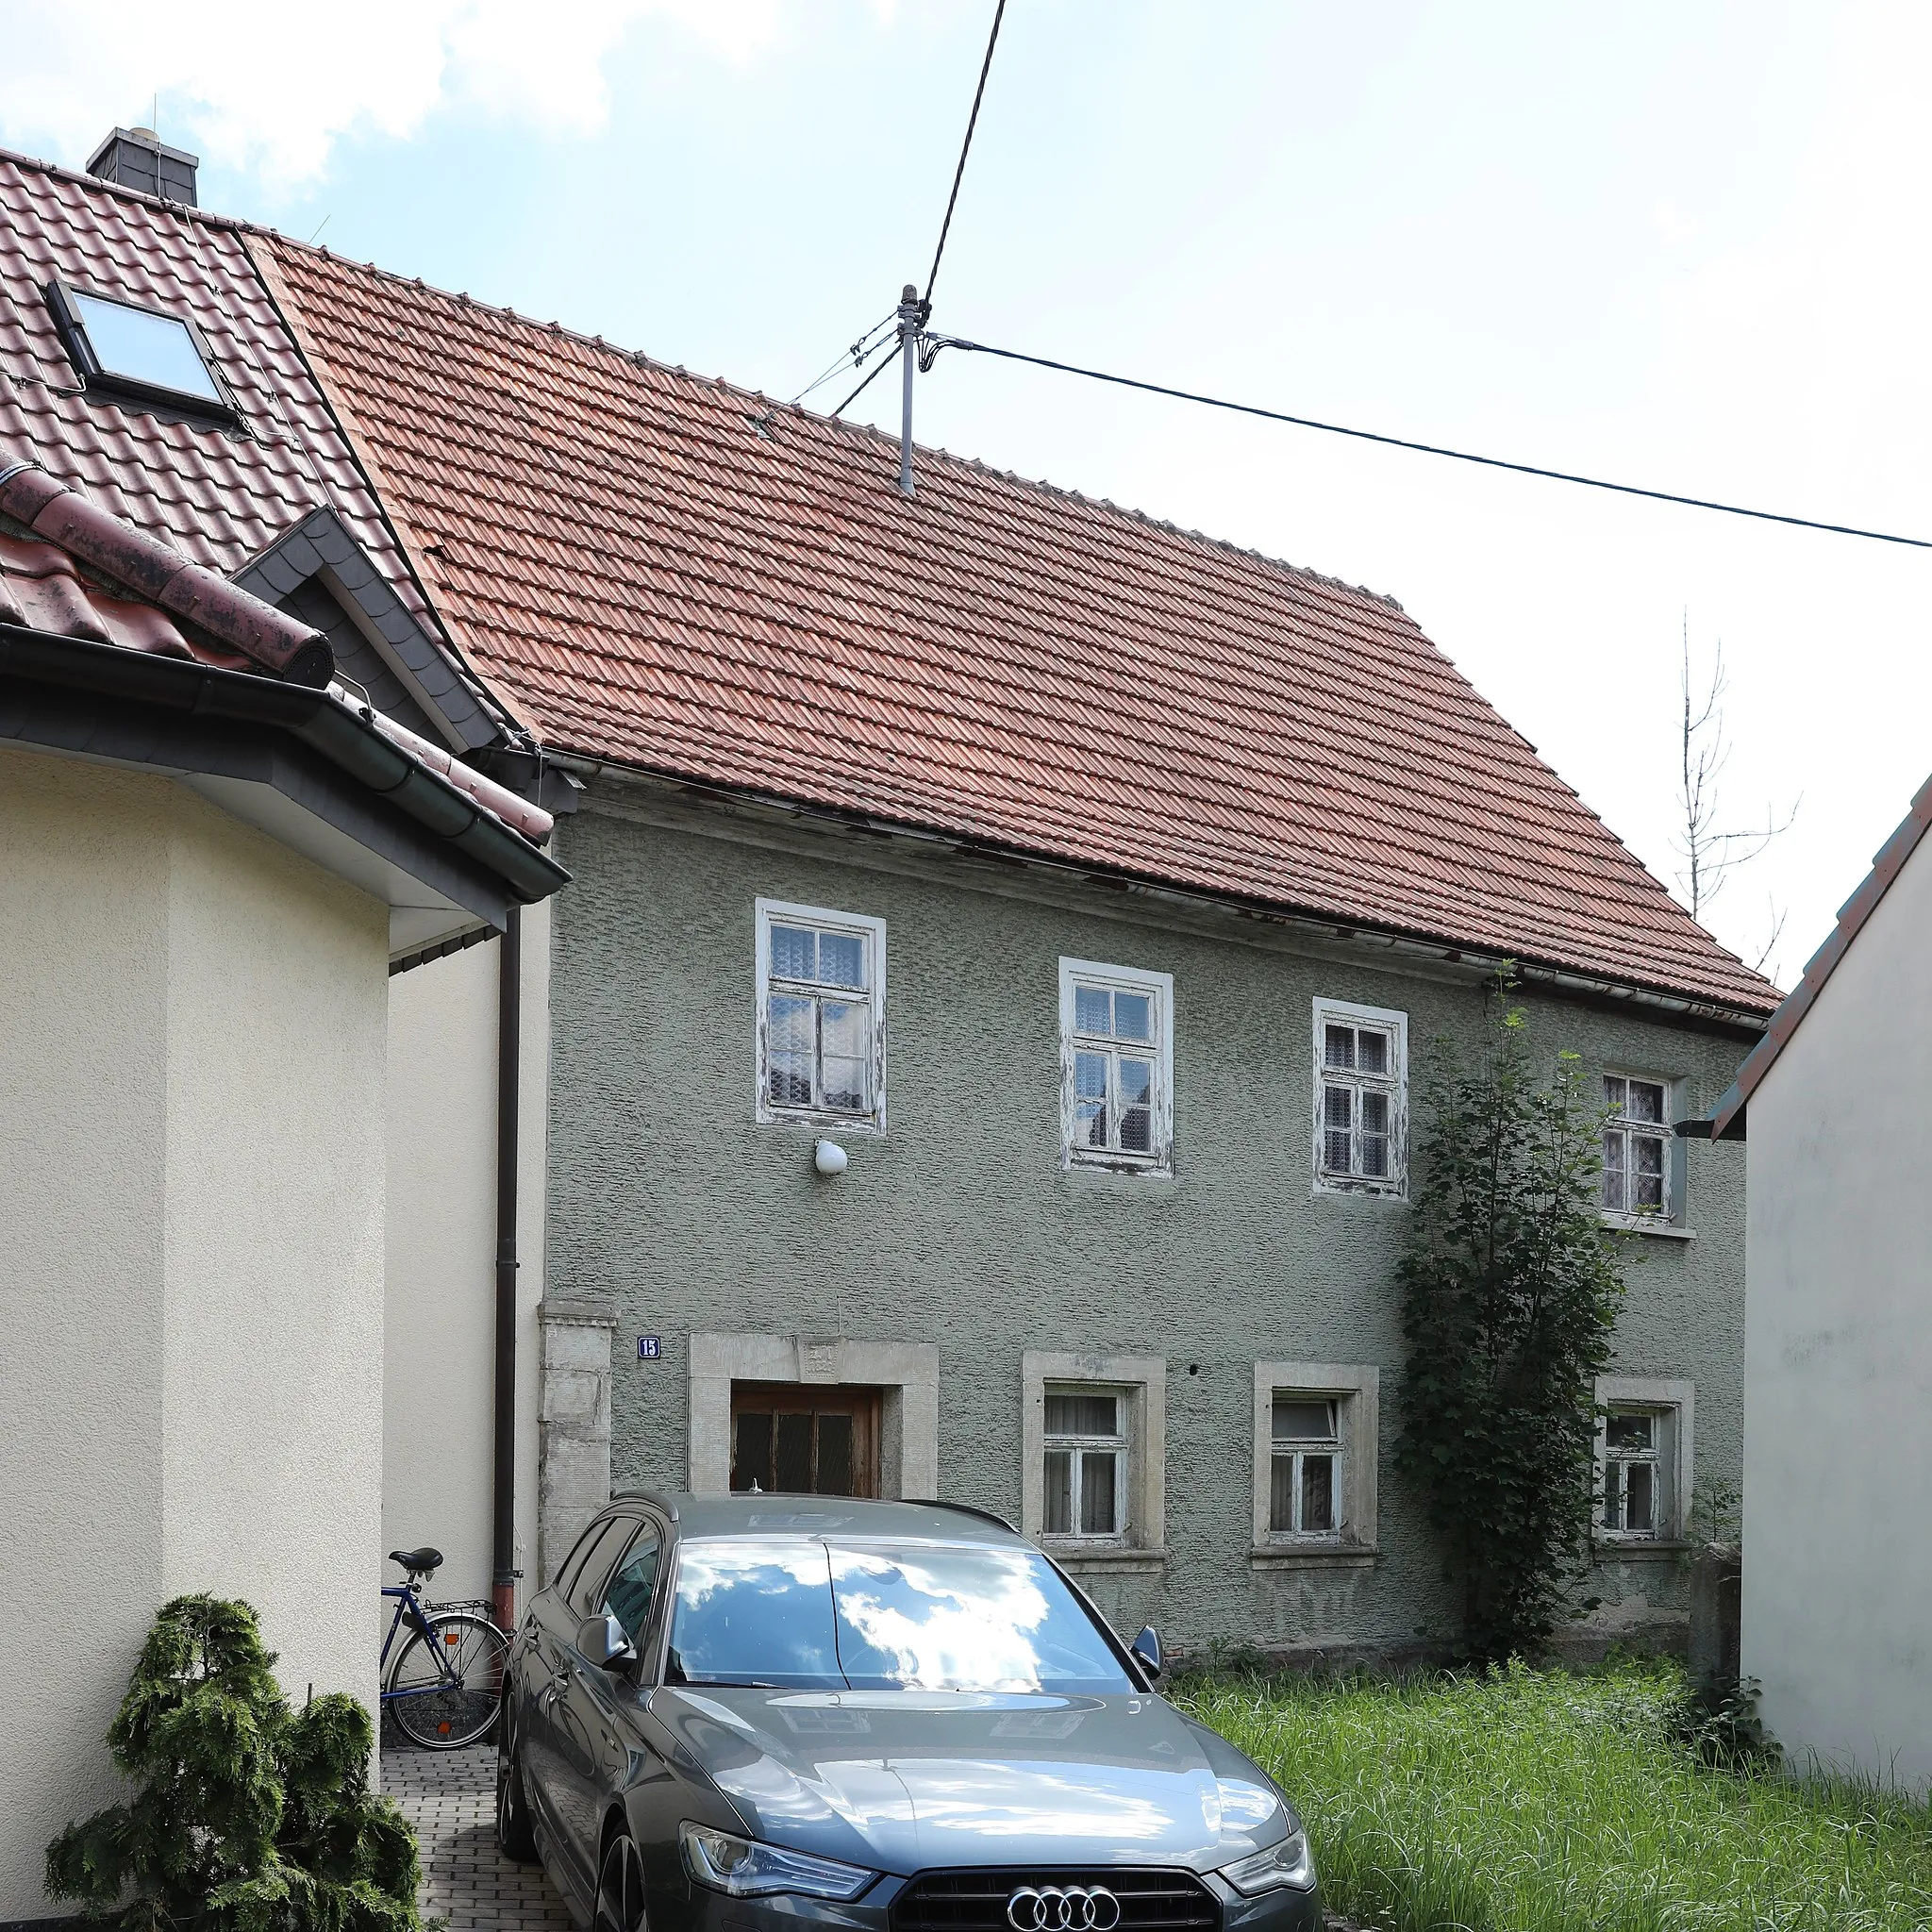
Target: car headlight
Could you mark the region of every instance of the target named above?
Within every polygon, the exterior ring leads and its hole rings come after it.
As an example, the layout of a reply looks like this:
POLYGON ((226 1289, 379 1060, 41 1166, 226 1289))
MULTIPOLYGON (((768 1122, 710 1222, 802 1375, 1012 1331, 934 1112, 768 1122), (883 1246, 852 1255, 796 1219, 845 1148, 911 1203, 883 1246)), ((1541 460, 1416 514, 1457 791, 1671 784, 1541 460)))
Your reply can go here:
POLYGON ((786 1893, 840 1901, 856 1899, 878 1875, 870 1870, 752 1840, 687 1821, 680 1825, 680 1844, 685 1866, 692 1878, 708 1888, 737 1898, 786 1893))
POLYGON ((1277 1843, 1220 1869, 1222 1874, 1238 1891, 1248 1897, 1283 1888, 1309 1889, 1316 1879, 1305 1832, 1297 1828, 1277 1843))

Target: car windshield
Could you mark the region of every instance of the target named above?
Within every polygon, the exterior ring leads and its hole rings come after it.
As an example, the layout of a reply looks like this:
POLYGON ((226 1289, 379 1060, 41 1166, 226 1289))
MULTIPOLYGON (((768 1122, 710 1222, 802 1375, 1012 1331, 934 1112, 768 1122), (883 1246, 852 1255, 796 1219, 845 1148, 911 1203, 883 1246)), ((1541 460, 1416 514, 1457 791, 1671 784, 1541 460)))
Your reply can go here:
POLYGON ((1136 1688, 1091 1618, 1043 1557, 1025 1548, 734 1539, 688 1543, 680 1553, 669 1661, 671 1681, 795 1689, 1081 1692, 1126 1691, 1136 1688))

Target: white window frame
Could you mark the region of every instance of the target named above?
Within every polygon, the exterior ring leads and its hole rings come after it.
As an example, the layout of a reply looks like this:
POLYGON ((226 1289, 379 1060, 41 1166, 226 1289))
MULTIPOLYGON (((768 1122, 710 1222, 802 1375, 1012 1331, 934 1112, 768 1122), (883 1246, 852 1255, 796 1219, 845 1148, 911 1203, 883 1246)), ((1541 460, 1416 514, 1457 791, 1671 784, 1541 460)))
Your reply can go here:
MULTIPOLYGON (((1313 1083, 1311 1159, 1313 1193, 1407 1199, 1408 1184, 1408 1112, 1407 1017, 1405 1012, 1317 996, 1312 1003, 1313 1083), (1390 1099, 1389 1172, 1385 1176, 1343 1175, 1325 1169, 1325 1089, 1330 1085, 1388 1093, 1390 1099), (1331 1073, 1325 1066, 1325 1028, 1331 1024, 1370 1027, 1390 1034, 1392 1067, 1385 1076, 1366 1075, 1355 1071, 1331 1073)), ((1360 1106, 1358 1098, 1352 1108, 1351 1165, 1358 1164, 1360 1106)))
POLYGON ((1095 1167, 1156 1177, 1170 1177, 1173 1173, 1173 1090, 1174 976, 1170 974, 1062 957, 1058 963, 1060 1053, 1060 1141, 1062 1169, 1095 1167), (1075 991, 1081 986, 1151 994, 1155 1020, 1151 1150, 1146 1153, 1075 1145, 1075 1054, 1080 1051, 1121 1052, 1123 1042, 1082 1036, 1075 1027, 1075 991))
POLYGON ((1158 1572, 1165 1561, 1166 1367, 1165 1358, 1025 1351, 1022 1362, 1022 1531, 1070 1570, 1158 1572), (1126 1441, 1124 1507, 1116 1538, 1044 1534, 1045 1456, 1049 1445, 1044 1424, 1047 1386, 1081 1388, 1121 1395, 1126 1441))
POLYGON ((1043 1393, 1049 1406, 1056 1392, 1112 1398, 1118 1428, 1110 1435, 1056 1433, 1048 1417, 1042 1424, 1042 1520, 1045 1515, 1044 1461, 1055 1454, 1063 1453, 1070 1457, 1070 1514, 1078 1516, 1084 1492, 1082 1466, 1091 1452, 1111 1457, 1113 1467, 1112 1530, 1101 1532, 1074 1527, 1063 1530, 1049 1530, 1042 1522, 1042 1533, 1083 1546, 1124 1546, 1127 1541, 1131 1493, 1130 1474, 1133 1458, 1131 1389, 1087 1382, 1047 1382, 1043 1393))
POLYGON ((1690 1517, 1694 1477, 1694 1387, 1689 1380, 1602 1375, 1596 1380, 1596 1497, 1591 1515, 1593 1539, 1601 1545, 1623 1552, 1650 1548, 1674 1549, 1685 1540, 1690 1517), (1663 1424, 1657 1453, 1659 1474, 1657 1500, 1663 1516, 1650 1532, 1609 1530, 1604 1524, 1604 1497, 1609 1464, 1607 1426, 1608 1413, 1619 1410, 1646 1410, 1657 1413, 1663 1424))
POLYGON ((860 1133, 884 1134, 886 1120, 886 923, 879 918, 760 897, 756 900, 756 1119, 762 1124, 798 1123, 860 1133), (870 1007, 869 1107, 865 1111, 775 1105, 770 1099, 769 1064, 770 1014, 772 992, 772 928, 774 922, 863 939, 868 948, 870 982, 866 996, 870 1007))
MULTIPOLYGON (((1679 1111, 1677 1080, 1654 1072, 1613 1066, 1603 1069, 1603 1080, 1637 1081, 1662 1089, 1661 1123, 1626 1123, 1622 1115, 1606 1123, 1605 1133, 1621 1132, 1629 1137, 1657 1140, 1662 1143, 1662 1208, 1651 1210, 1616 1209, 1599 1203, 1603 1220, 1615 1226, 1641 1229, 1674 1230, 1681 1226, 1684 1180, 1682 1144, 1674 1135, 1674 1121, 1679 1111)), ((1607 1091, 1599 1088, 1600 1104, 1608 1105, 1607 1091)), ((1624 1172, 1627 1176, 1631 1171, 1626 1158, 1624 1172)))
POLYGON ((1307 1558, 1374 1557, 1378 1528, 1379 1371, 1373 1365, 1267 1360, 1255 1363, 1253 1557, 1257 1568, 1307 1558), (1329 1401, 1336 1403, 1340 1457, 1338 1526, 1330 1532, 1280 1531, 1272 1525, 1272 1491, 1274 1454, 1273 1409, 1277 1396, 1292 1400, 1329 1401))

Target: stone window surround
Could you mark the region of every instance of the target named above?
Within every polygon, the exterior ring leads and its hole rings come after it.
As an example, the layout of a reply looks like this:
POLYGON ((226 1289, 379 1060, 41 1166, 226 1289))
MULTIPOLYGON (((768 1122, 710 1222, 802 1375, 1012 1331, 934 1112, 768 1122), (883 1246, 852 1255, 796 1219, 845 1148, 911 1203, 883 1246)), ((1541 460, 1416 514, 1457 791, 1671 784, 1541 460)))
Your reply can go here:
POLYGON ((1158 1573, 1165 1563, 1166 1362, 1164 1358, 1029 1351, 1023 1353, 1022 1480, 1022 1533, 1045 1548, 1066 1570, 1082 1572, 1158 1573), (1121 1543, 1097 1548, 1081 1540, 1043 1539, 1045 1428, 1045 1391, 1048 1383, 1098 1384, 1125 1391, 1128 1450, 1126 1536, 1121 1543))
POLYGON ((1353 1196, 1406 1202, 1408 1194, 1408 1121, 1407 1012, 1377 1008, 1317 994, 1311 1002, 1312 1100, 1310 1156, 1313 1194, 1317 1197, 1353 1196), (1390 1130, 1390 1174, 1384 1178, 1343 1177, 1324 1172, 1323 1164, 1324 1028, 1327 1021, 1387 1029, 1391 1034, 1395 1065, 1390 1086, 1393 1102, 1390 1130))
POLYGON ((766 1333, 692 1333, 688 1341, 689 1411, 689 1488, 697 1494, 721 1494, 729 1492, 731 1451, 731 1391, 734 1381, 876 1387, 882 1391, 879 1457, 882 1496, 930 1500, 938 1496, 938 1346, 930 1343, 869 1341, 766 1333))
MULTIPOLYGON (((1673 1554, 1684 1547, 1689 1534, 1694 1481, 1694 1386, 1689 1379, 1604 1375, 1595 1380, 1595 1403, 1600 1412, 1611 1407, 1646 1407, 1670 1411, 1670 1523, 1666 1534, 1650 1537, 1631 1537, 1605 1531, 1592 1510, 1592 1540, 1600 1560, 1623 1560, 1653 1554, 1673 1554)), ((1595 1454, 1599 1498, 1606 1462, 1606 1433, 1602 1413, 1597 1418, 1595 1454)))
POLYGON ((1378 1517, 1379 1370, 1372 1365, 1263 1360, 1255 1363, 1253 1541, 1249 1562, 1257 1569, 1310 1566, 1339 1568, 1366 1567, 1376 1561, 1378 1517), (1273 1401, 1277 1392, 1335 1399, 1342 1405, 1339 1420, 1344 1453, 1342 1530, 1337 1538, 1289 1537, 1270 1529, 1273 1445, 1273 1401))
POLYGON ((865 1135, 884 1135, 886 1123, 886 1009, 887 930, 884 919, 759 896, 755 900, 756 949, 755 1118, 762 1124, 797 1124, 865 1135), (781 924, 790 921, 817 929, 865 935, 869 944, 870 978, 872 1108, 866 1114, 817 1108, 775 1107, 770 1102, 767 1075, 771 964, 771 928, 774 920, 781 924))

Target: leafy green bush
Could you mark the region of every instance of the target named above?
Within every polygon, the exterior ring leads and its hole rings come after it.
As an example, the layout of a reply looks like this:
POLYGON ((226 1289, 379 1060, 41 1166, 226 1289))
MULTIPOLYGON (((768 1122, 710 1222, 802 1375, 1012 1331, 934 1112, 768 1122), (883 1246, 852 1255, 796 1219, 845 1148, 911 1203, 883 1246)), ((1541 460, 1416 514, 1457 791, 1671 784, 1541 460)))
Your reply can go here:
POLYGON ((1406 1348, 1397 1465, 1427 1502, 1459 1597, 1463 1653, 1481 1662, 1534 1648, 1571 1604, 1570 1588, 1589 1573, 1589 1525, 1594 1484, 1595 1379, 1607 1363, 1624 1288, 1599 1209, 1602 1111, 1588 1101, 1577 1055, 1562 1052, 1547 1083, 1531 1061, 1523 1010, 1505 1006, 1509 982, 1500 974, 1491 995, 1491 1021, 1482 1052, 1471 1061, 1438 1041, 1424 1087, 1418 1181, 1409 1240, 1399 1268, 1406 1348))
POLYGON ((1175 1699, 1266 1766, 1303 1809, 1327 1905, 1359 1924, 1394 1932, 1925 1932, 1932 1927, 1932 1823, 1925 1807, 1852 1781, 1798 1782, 1760 1757, 1720 1768, 1707 1763, 1693 1690, 1675 1664, 1626 1659, 1595 1674, 1539 1673, 1519 1663, 1486 1673, 1343 1681, 1205 1675, 1176 1685, 1175 1699))
POLYGON ((418 1862, 413 1835, 395 1805, 368 1788, 374 1728, 365 1707, 343 1693, 325 1695, 292 1712, 281 1692, 251 1607, 205 1596, 184 1596, 161 1608, 107 1739, 114 1764, 140 1787, 131 1799, 68 1826, 48 1849, 45 1884, 50 1897, 80 1904, 90 1919, 133 1932, 161 1932, 191 1924, 208 1932, 418 1932, 418 1862))

